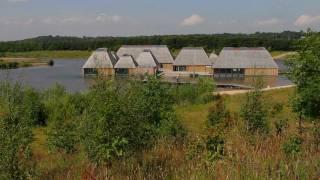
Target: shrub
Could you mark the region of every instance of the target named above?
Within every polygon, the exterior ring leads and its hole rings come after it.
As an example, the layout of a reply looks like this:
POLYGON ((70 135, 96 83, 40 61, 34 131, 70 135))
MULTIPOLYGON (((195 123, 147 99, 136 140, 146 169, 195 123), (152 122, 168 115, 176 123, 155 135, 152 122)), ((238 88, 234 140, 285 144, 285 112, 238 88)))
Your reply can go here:
POLYGON ((32 171, 34 162, 31 159, 32 155, 30 146, 33 139, 32 129, 32 125, 34 121, 30 115, 27 114, 32 114, 32 109, 25 109, 24 105, 26 97, 25 93, 23 89, 19 84, 11 85, 6 82, 0 82, 0 179, 25 179, 30 178, 32 171))
POLYGON ((225 99, 222 98, 218 99, 214 106, 209 109, 209 111, 207 123, 209 127, 215 127, 216 130, 222 130, 228 126, 228 121, 230 118, 230 112, 226 109, 225 105, 224 100, 225 99))
POLYGON ((90 160, 97 163, 110 163, 112 160, 129 156, 133 153, 145 148, 153 146, 156 138, 160 136, 178 136, 182 129, 177 120, 173 107, 173 102, 172 97, 168 90, 168 87, 152 77, 148 77, 147 83, 135 82, 121 82, 121 83, 110 81, 105 81, 99 82, 92 88, 87 96, 89 102, 88 107, 84 113, 83 120, 81 124, 82 142, 90 160))
POLYGON ((286 129, 287 129, 289 125, 288 124, 288 119, 282 119, 278 121, 275 121, 274 123, 276 131, 276 135, 280 136, 281 135, 283 134, 286 129))
POLYGON ((253 133, 267 133, 269 130, 268 124, 267 122, 268 112, 265 107, 264 103, 264 99, 263 99, 261 90, 262 84, 259 83, 259 80, 258 83, 254 86, 256 86, 254 91, 247 93, 245 103, 242 105, 241 110, 241 117, 245 120, 246 124, 246 128, 248 132, 253 133))
POLYGON ((296 136, 293 136, 289 138, 283 145, 282 149, 286 155, 295 155, 301 152, 302 148, 301 146, 303 141, 300 137, 296 136))
POLYGON ((65 153, 71 153, 76 151, 76 147, 78 142, 78 128, 79 120, 83 110, 77 106, 81 106, 81 103, 76 99, 81 99, 81 94, 70 95, 66 93, 63 87, 57 85, 52 89, 48 90, 45 94, 46 94, 45 107, 47 114, 48 119, 47 136, 47 140, 48 146, 51 151, 57 151, 65 153))

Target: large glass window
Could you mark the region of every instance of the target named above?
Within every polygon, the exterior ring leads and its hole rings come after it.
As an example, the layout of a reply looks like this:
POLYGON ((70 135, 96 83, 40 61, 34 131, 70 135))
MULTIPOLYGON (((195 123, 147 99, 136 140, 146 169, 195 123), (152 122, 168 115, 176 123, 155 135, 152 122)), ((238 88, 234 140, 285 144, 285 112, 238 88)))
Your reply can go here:
POLYGON ((129 74, 129 70, 128 69, 124 69, 122 68, 120 69, 116 69, 116 74, 125 75, 129 74))
POLYGON ((98 73, 97 69, 93 68, 85 68, 84 70, 84 74, 89 74, 87 75, 93 74, 97 74, 98 73))
POLYGON ((175 66, 174 69, 174 71, 186 71, 187 67, 186 69, 186 66, 175 66))

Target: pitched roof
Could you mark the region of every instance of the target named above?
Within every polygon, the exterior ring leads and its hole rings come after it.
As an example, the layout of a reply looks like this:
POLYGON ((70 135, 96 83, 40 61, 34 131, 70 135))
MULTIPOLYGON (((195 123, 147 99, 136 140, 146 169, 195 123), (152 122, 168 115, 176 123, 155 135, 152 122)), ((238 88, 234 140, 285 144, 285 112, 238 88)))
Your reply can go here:
POLYGON ((117 60, 115 56, 110 53, 107 48, 99 48, 91 54, 91 55, 83 66, 83 68, 113 68, 116 63, 117 60))
POLYGON ((137 66, 137 64, 132 57, 133 56, 121 56, 118 61, 115 65, 114 68, 118 69, 121 68, 121 69, 124 68, 122 69, 136 68, 137 66))
POLYGON ((139 54, 146 50, 150 50, 158 61, 160 63, 165 63, 172 64, 174 61, 172 56, 167 46, 165 45, 124 45, 118 50, 117 54, 119 57, 125 55, 129 55, 133 56, 134 60, 138 58, 139 54))
POLYGON ((218 58, 214 64, 214 68, 278 68, 277 64, 276 64, 271 55, 265 48, 261 47, 259 48, 224 48, 221 52, 218 58))
POLYGON ((206 53, 203 48, 199 47, 195 47, 197 48, 184 48, 181 50, 174 63, 174 65, 211 65, 211 63, 206 53))
POLYGON ((138 57, 136 60, 136 61, 138 65, 138 67, 157 67, 158 62, 157 61, 155 57, 153 55, 151 51, 147 52, 146 50, 146 52, 142 52, 138 57))

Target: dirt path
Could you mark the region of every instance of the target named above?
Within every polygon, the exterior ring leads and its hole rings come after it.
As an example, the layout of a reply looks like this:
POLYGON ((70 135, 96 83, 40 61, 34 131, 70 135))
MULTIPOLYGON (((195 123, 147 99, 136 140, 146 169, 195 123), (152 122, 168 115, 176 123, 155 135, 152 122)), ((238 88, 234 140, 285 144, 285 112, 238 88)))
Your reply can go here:
MULTIPOLYGON (((253 90, 236 90, 232 91, 232 90, 230 91, 224 91, 216 92, 213 94, 227 95, 231 95, 244 94, 249 92, 253 90)), ((289 85, 287 86, 281 86, 277 87, 265 88, 261 90, 263 91, 267 91, 280 89, 291 88, 296 86, 294 85, 289 85)))

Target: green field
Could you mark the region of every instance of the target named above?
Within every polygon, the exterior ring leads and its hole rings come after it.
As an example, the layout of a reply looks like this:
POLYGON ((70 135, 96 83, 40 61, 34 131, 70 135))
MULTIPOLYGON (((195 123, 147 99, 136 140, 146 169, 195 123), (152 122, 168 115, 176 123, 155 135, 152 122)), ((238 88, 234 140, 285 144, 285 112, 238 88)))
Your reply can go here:
POLYGON ((46 59, 65 58, 77 59, 78 58, 83 58, 85 59, 89 57, 91 53, 90 51, 32 51, 28 52, 8 52, 4 53, 5 58, 6 57, 15 58, 33 58, 46 59))

